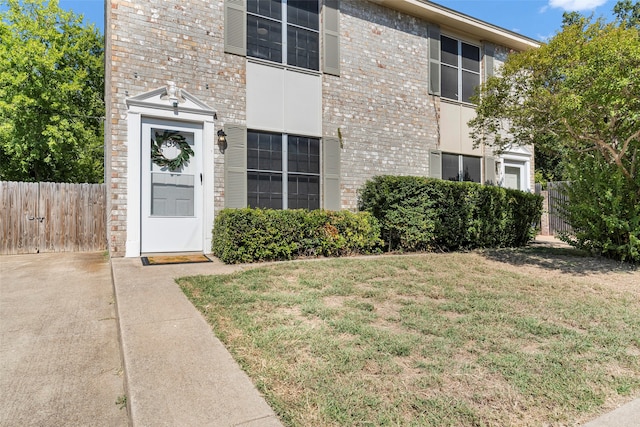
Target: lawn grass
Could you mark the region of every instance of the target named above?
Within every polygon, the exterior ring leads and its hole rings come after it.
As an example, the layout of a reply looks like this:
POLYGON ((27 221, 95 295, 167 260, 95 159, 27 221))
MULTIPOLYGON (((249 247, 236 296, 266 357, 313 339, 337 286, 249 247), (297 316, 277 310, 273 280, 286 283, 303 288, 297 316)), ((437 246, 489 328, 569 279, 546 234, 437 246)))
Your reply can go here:
POLYGON ((614 403, 629 400, 640 392, 640 279, 635 271, 593 276, 575 273, 551 274, 549 269, 496 262, 501 253, 475 253, 430 254, 280 263, 230 275, 188 277, 177 281, 287 426, 382 426, 559 425, 583 422, 614 403), (626 282, 621 285, 616 278, 624 276, 626 282))

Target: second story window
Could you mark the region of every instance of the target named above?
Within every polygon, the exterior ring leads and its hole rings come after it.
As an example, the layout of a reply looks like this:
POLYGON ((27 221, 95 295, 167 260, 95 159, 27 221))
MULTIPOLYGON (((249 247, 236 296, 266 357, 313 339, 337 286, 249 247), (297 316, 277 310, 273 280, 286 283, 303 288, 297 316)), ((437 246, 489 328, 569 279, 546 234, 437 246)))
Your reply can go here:
POLYGON ((319 0, 247 0, 247 56, 263 59, 275 62, 312 70, 319 70, 319 0))
POLYGON ((480 51, 479 47, 442 35, 441 38, 441 93, 442 97, 450 99, 470 103, 470 97, 474 94, 475 89, 480 83, 480 51))

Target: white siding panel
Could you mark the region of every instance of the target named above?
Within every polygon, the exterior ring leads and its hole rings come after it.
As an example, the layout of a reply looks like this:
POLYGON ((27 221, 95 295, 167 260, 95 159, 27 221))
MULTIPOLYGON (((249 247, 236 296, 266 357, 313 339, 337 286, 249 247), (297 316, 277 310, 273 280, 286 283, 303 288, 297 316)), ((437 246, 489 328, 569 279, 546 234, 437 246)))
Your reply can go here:
POLYGON ((460 107, 459 105, 446 102, 441 102, 441 131, 441 144, 439 148, 444 152, 459 153, 461 148, 460 145, 461 132, 460 121, 460 107))
POLYGON ((285 75, 285 103, 284 107, 285 115, 285 127, 284 132, 291 134, 297 134, 309 136, 322 136, 322 130, 321 120, 322 116, 322 93, 321 76, 306 74, 293 71, 284 71, 285 75))
POLYGON ((464 154, 478 156, 482 156, 482 152, 481 148, 473 149, 473 141, 470 135, 471 128, 467 124, 469 120, 473 119, 476 115, 475 110, 472 106, 457 104, 458 103, 441 102, 441 143, 440 148, 445 152, 464 154))
POLYGON ((474 108, 470 106, 462 105, 460 107, 460 140, 461 148, 460 152, 463 154, 478 155, 482 155, 482 151, 478 148, 479 149, 473 149, 473 140, 470 135, 471 129, 468 125, 469 121, 476 117, 476 113, 474 108))
POLYGON ((321 75, 315 75, 288 70, 282 68, 248 62, 247 67, 247 128, 309 136, 322 137, 322 79, 321 75))
POLYGON ((276 132, 282 132, 284 127, 284 70, 280 68, 248 62, 246 79, 247 105, 246 121, 248 129, 255 129, 268 130, 276 132))

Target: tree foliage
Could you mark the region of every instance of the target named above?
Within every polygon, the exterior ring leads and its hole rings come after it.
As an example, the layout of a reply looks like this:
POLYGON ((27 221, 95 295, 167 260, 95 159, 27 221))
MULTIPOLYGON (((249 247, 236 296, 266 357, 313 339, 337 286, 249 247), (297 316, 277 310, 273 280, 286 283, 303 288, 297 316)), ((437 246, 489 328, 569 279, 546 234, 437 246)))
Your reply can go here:
POLYGON ((479 90, 477 116, 471 123, 475 143, 486 143, 503 150, 511 144, 534 143, 537 149, 561 157, 567 177, 572 181, 582 183, 570 189, 571 203, 567 207, 567 216, 576 233, 568 239, 574 244, 616 258, 640 260, 640 228, 637 217, 640 201, 640 36, 639 6, 623 1, 616 5, 617 20, 611 23, 570 14, 566 16, 563 28, 547 43, 536 49, 510 55, 498 76, 489 79, 479 90), (596 204, 592 189, 603 189, 603 179, 609 195, 598 195, 598 210, 586 208, 596 204), (612 243, 603 244, 606 239, 612 243))
POLYGON ((82 25, 82 17, 60 9, 57 0, 0 0, 0 180, 78 182, 101 182, 103 178, 104 54, 104 38, 94 27, 82 25))

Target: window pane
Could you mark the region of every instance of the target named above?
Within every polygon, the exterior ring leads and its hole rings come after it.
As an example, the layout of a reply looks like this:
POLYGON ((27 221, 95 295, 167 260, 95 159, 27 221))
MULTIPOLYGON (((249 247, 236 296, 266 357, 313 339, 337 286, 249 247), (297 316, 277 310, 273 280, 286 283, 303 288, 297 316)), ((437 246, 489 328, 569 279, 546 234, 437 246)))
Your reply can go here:
POLYGON ((194 176, 186 174, 151 173, 151 216, 194 217, 194 212, 195 201, 194 194, 194 176))
POLYGON ((297 209, 299 208, 312 210, 315 209, 319 209, 319 189, 319 177, 315 176, 293 175, 288 176, 288 209, 297 209))
POLYGON ((458 65, 458 41, 454 39, 445 36, 441 36, 441 62, 447 64, 457 67, 458 65))
POLYGON ((459 181, 459 155, 443 153, 442 156, 442 179, 447 180, 455 181, 459 181))
POLYGON ((472 73, 467 71, 462 71, 462 101, 467 102, 471 102, 470 97, 475 94, 475 89, 480 83, 480 78, 479 74, 472 73))
POLYGON ((520 182, 521 178, 520 173, 521 169, 518 167, 505 166, 504 185, 505 188, 508 188, 520 190, 521 186, 520 182))
POLYGON ((253 57, 259 58, 281 63, 282 61, 282 23, 263 18, 258 17, 251 15, 247 15, 247 55, 253 57))
POLYGON ((317 30, 319 29, 319 2, 316 0, 288 0, 287 17, 289 23, 317 30))
POLYGON ((441 65, 441 96, 447 98, 455 100, 459 100, 458 95, 458 69, 450 67, 446 65, 441 65))
POLYGON ((282 175, 277 173, 247 172, 248 206, 255 208, 263 208, 282 209, 282 175))
POLYGON ((261 133, 259 132, 247 131, 247 169, 252 170, 282 171, 282 136, 279 134, 261 133))
POLYGON ((311 173, 319 173, 319 166, 320 162, 319 151, 319 139, 315 138, 300 137, 294 136, 289 136, 288 141, 288 168, 289 172, 311 173))
POLYGON ((463 181, 470 181, 480 183, 481 181, 481 158, 477 157, 463 156, 463 181))
POLYGON ((282 13, 281 6, 281 0, 247 0, 247 11, 251 13, 255 13, 263 16, 268 17, 279 20, 281 20, 282 13))
POLYGON ((287 37, 288 50, 287 63, 290 65, 313 70, 319 70, 319 33, 292 26, 288 26, 287 37))
POLYGON ((464 43, 462 43, 462 68, 467 70, 479 72, 480 70, 480 52, 478 47, 474 46, 464 43))

